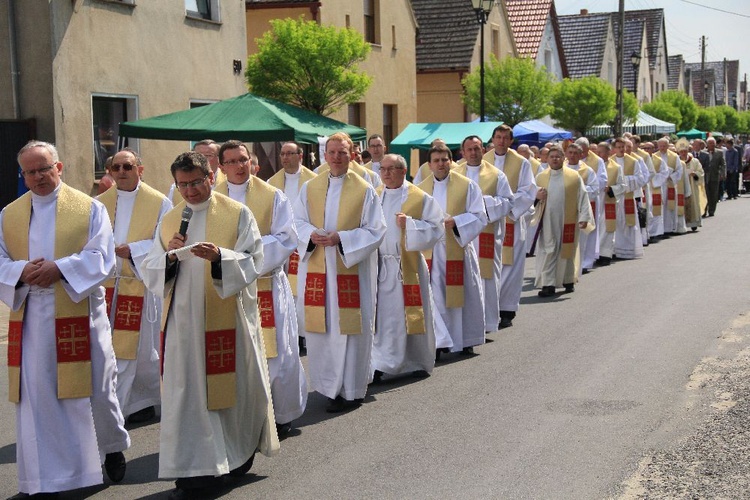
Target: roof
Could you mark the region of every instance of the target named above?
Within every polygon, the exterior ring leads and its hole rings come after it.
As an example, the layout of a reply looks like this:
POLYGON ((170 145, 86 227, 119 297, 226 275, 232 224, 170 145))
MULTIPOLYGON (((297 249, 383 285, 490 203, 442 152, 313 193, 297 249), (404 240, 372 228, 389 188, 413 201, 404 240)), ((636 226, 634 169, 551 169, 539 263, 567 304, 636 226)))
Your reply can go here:
POLYGON ((591 75, 600 76, 611 18, 609 12, 599 14, 571 15, 558 17, 561 37, 570 78, 580 78, 591 75))
POLYGON ((668 57, 668 66, 669 70, 668 79, 668 90, 685 90, 680 88, 679 87, 679 83, 680 77, 684 63, 683 56, 681 54, 668 57))
MULTIPOLYGON (((633 52, 643 54, 642 50, 643 32, 646 27, 644 20, 636 20, 628 21, 626 17, 623 44, 624 48, 623 55, 625 61, 623 69, 623 87, 633 92, 635 87, 635 76, 631 65, 629 64, 630 56, 633 52)), ((619 20, 617 16, 613 14, 612 17, 615 39, 617 44, 619 34, 619 20)))
MULTIPOLYGON (((709 82, 709 91, 713 88, 718 102, 718 87, 720 84, 718 80, 713 67, 706 65, 705 74, 701 74, 700 63, 685 63, 685 73, 689 76, 690 80, 689 84, 692 89, 693 98, 696 103, 703 104, 704 100, 704 82, 709 82)), ((705 99, 707 105, 711 105, 711 99, 705 99)), ((723 79, 720 79, 722 89, 723 91, 723 79)))
MULTIPOLYGON (((728 61, 713 61, 705 63, 706 73, 706 79, 710 83, 715 81, 715 92, 717 104, 731 104, 732 97, 737 96, 739 67, 739 60, 728 61), (727 82, 727 89, 725 89, 725 77, 727 82), (725 99, 725 95, 728 95, 728 99, 725 99), (726 76, 725 73, 725 62, 726 64, 726 76)), ((703 86, 703 78, 700 78, 701 72, 701 63, 685 63, 685 70, 691 70, 693 77, 692 86, 693 84, 694 95, 697 102, 702 102, 703 86), (694 92, 698 86, 700 92, 694 92)))
POLYGON ((416 48, 417 71, 441 70, 469 70, 480 28, 470 0, 411 0, 412 6, 419 28, 419 33, 416 48))
POLYGON ((519 57, 529 57, 533 59, 537 58, 543 35, 548 19, 551 21, 557 45, 559 49, 560 60, 563 77, 568 77, 568 70, 557 16, 553 0, 504 0, 519 57))
POLYGON ((430 149, 432 141, 437 138, 443 139, 449 149, 458 149, 465 138, 470 135, 476 135, 486 142, 491 139, 494 128, 502 124, 503 122, 486 121, 488 122, 454 123, 412 123, 406 126, 403 131, 388 145, 389 151, 407 157, 411 149, 417 149, 426 150, 430 149))
MULTIPOLYGON (((666 39, 666 35, 664 32, 664 10, 660 8, 656 9, 625 11, 625 21, 643 20, 646 24, 648 48, 649 66, 651 69, 655 69, 658 55, 658 50, 662 41, 666 39)), ((667 54, 667 47, 664 45, 664 53, 667 54)), ((617 17, 617 13, 613 13, 613 17, 617 17)))

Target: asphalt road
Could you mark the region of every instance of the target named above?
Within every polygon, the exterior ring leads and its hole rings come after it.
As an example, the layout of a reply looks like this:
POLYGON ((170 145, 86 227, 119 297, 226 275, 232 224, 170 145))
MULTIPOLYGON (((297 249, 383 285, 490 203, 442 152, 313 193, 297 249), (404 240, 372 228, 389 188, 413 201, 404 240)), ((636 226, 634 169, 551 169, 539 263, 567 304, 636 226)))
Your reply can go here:
MULTIPOLYGON (((647 248, 644 260, 619 261, 584 276, 574 292, 541 302, 532 288, 533 259, 528 259, 522 306, 513 328, 488 335, 494 341, 477 349, 478 357, 447 357, 427 380, 404 379, 372 387, 364 405, 356 411, 332 417, 325 413, 323 398, 312 393, 306 414, 297 422, 298 434, 283 441, 278 457, 257 457, 251 473, 239 483, 216 493, 216 498, 568 498, 582 499, 642 496, 644 458, 679 445, 721 410, 710 382, 712 365, 736 358, 750 338, 750 305, 745 291, 750 275, 745 256, 750 248, 750 197, 719 204, 716 217, 707 220, 699 232, 665 240, 647 248)), ((129 470, 123 483, 67 493, 62 498, 163 498, 173 483, 157 479, 158 422, 132 429, 133 447, 126 452, 129 470)), ((0 493, 9 496, 16 492, 14 407, 0 402, 0 493)), ((6 342, 0 333, 0 401, 7 401, 6 342)))

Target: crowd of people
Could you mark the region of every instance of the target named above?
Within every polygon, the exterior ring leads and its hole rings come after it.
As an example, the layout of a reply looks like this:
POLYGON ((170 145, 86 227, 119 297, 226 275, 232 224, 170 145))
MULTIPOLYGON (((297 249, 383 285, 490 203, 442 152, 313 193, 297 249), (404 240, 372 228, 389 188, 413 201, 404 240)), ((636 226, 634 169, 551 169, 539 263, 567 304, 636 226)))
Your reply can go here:
POLYGON ((112 186, 93 199, 62 183, 63 165, 53 144, 32 140, 17 154, 22 176, 30 191, 0 212, 0 299, 10 307, 8 358, 10 400, 16 404, 18 496, 55 497, 59 492, 103 483, 102 469, 113 483, 123 480, 130 438, 124 424, 152 421, 160 404, 159 477, 177 479, 171 498, 194 498, 250 471, 256 451, 272 457, 306 408, 309 388, 328 398, 327 412, 355 410, 363 401, 369 385, 391 377, 428 377, 443 355, 473 356, 490 332, 511 327, 519 309, 525 262, 534 255, 539 297, 573 292, 580 276, 615 259, 640 259, 649 243, 700 228, 703 217, 713 217, 724 188, 728 200, 738 197, 743 151, 713 139, 671 142, 666 136, 651 144, 632 134, 593 146, 586 138, 512 150, 513 129, 503 124, 493 131, 490 145, 474 134, 462 140, 459 161, 441 139, 435 140, 411 183, 405 158, 388 153, 383 136, 373 134, 366 143, 370 160, 364 165, 359 147, 343 132, 327 137, 323 164, 313 171, 303 165, 303 149, 293 141, 281 145, 280 170, 266 182, 256 177, 259 159, 240 141, 202 141, 171 163, 173 184, 166 196, 142 181, 145 165, 136 151, 124 148, 106 162, 112 186))

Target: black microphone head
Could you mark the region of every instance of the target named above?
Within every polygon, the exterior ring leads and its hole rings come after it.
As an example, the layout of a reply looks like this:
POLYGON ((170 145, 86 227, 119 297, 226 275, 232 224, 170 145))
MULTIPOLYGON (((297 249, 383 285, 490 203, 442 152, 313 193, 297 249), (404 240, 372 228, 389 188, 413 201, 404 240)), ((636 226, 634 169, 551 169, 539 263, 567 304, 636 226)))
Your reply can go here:
POLYGON ((193 210, 189 207, 186 206, 183 210, 182 213, 182 220, 186 221, 190 220, 193 214, 193 210))

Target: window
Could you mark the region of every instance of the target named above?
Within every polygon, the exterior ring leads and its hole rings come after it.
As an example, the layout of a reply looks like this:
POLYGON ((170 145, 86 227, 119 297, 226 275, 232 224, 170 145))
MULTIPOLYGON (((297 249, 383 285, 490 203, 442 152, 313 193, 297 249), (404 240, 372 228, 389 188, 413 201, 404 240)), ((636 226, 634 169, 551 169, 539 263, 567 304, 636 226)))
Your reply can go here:
POLYGON ((544 53, 544 64, 547 71, 551 73, 553 70, 553 66, 552 68, 553 63, 552 58, 552 51, 548 49, 546 49, 544 53))
POLYGON ((136 118, 136 99, 132 97, 110 96, 92 96, 93 138, 94 162, 95 179, 101 178, 105 172, 104 166, 108 157, 113 155, 120 149, 129 145, 128 138, 119 137, 119 124, 136 118))
POLYGON ((493 24, 491 27, 491 50, 492 54, 494 54, 496 58, 500 59, 500 36, 499 27, 493 24))
POLYGON ((615 85, 614 64, 612 61, 608 61, 607 68, 607 78, 608 82, 614 86, 615 85))
POLYGON ((397 37, 396 26, 394 25, 392 25, 392 49, 395 50, 397 49, 397 37))
POLYGON ((219 22, 219 9, 218 0, 185 0, 186 13, 188 17, 219 22))
POLYGON ((397 118, 397 105, 392 105, 384 104, 383 107, 383 134, 382 134, 386 144, 390 144, 394 138, 394 134, 395 126, 397 118))
POLYGON ((364 32, 366 41, 373 44, 380 44, 379 7, 379 0, 363 0, 364 14, 364 32))
POLYGON ((360 127, 363 127, 364 123, 363 119, 364 115, 364 103, 354 103, 348 105, 348 124, 360 127))
POLYGON ((348 14, 346 15, 345 16, 345 26, 347 29, 351 27, 351 22, 350 15, 348 14))

